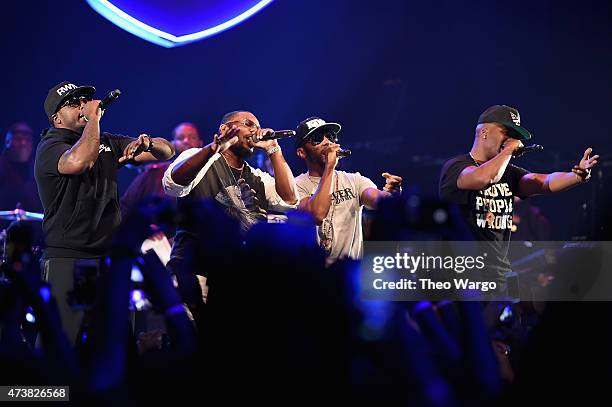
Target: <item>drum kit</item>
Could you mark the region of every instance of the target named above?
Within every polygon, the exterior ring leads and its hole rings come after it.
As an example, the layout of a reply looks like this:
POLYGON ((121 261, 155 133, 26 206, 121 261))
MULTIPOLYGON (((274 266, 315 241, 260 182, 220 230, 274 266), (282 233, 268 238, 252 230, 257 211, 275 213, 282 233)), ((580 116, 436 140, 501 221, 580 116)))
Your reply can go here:
MULTIPOLYGON (((22 209, 18 203, 16 208, 11 210, 6 210, 0 211, 0 221, 11 221, 8 227, 0 230, 0 264, 2 264, 6 261, 7 253, 7 231, 11 224, 12 225, 23 222, 39 222, 43 220, 44 216, 42 213, 33 212, 22 209)), ((32 247, 32 253, 39 254, 41 250, 41 246, 37 244, 32 247)))

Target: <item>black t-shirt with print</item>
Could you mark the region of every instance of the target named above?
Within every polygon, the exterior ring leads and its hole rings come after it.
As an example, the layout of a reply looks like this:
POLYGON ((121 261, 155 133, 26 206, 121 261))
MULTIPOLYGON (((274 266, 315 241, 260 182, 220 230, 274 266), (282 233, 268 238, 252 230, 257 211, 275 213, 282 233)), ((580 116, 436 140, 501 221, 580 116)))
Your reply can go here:
MULTIPOLYGON (((221 157, 215 161, 199 183, 186 195, 177 199, 177 206, 179 213, 188 214, 193 210, 193 205, 204 199, 210 199, 218 205, 231 217, 239 221, 241 233, 246 233, 254 222, 266 220, 265 216, 261 219, 261 215, 255 216, 253 210, 243 210, 235 206, 231 194, 237 194, 235 187, 241 177, 255 191, 254 195, 257 199, 257 207, 267 211, 268 207, 264 184, 260 177, 253 173, 249 165, 245 163, 242 171, 230 168, 221 157)), ((171 254, 172 259, 169 267, 173 267, 174 262, 184 258, 197 247, 197 236, 201 231, 197 229, 197 224, 188 216, 182 216, 178 223, 171 254)))
POLYGON ((99 155, 93 167, 82 174, 74 175, 59 174, 58 162, 63 153, 71 148, 80 138, 80 134, 67 129, 50 128, 43 131, 42 138, 36 150, 35 175, 39 193, 44 209, 43 229, 46 241, 45 258, 67 257, 74 258, 98 258, 105 254, 113 232, 122 219, 118 203, 117 180, 117 170, 121 166, 118 161, 127 145, 135 139, 129 137, 105 133, 101 133, 99 155))
POLYGON ((495 253, 495 258, 490 259, 490 264, 499 274, 510 270, 510 263, 508 259, 508 252, 511 233, 514 198, 518 191, 520 179, 529 172, 509 163, 500 181, 483 190, 462 190, 457 187, 457 180, 462 171, 467 167, 476 165, 468 153, 452 158, 445 163, 441 172, 439 184, 439 192, 440 198, 458 205, 467 224, 473 233, 475 239, 482 242, 495 253))
MULTIPOLYGON (((231 216, 236 218, 239 222, 243 223, 245 219, 241 219, 244 214, 237 210, 231 199, 230 194, 237 194, 233 187, 237 185, 237 181, 241 178, 255 191, 255 196, 258 200, 258 207, 267 211, 268 207, 268 203, 265 192, 265 187, 259 176, 255 175, 252 171, 249 165, 245 164, 243 170, 237 170, 228 166, 223 159, 218 159, 213 163, 211 167, 204 175, 201 181, 192 189, 190 193, 183 197, 179 197, 177 201, 179 212, 188 212, 188 206, 186 209, 185 205, 191 205, 199 200, 208 198, 212 199, 231 216)), ((178 223, 177 235, 182 231, 195 232, 193 223, 187 219, 183 219, 178 223)), ((243 225, 246 231, 246 225, 243 225)))

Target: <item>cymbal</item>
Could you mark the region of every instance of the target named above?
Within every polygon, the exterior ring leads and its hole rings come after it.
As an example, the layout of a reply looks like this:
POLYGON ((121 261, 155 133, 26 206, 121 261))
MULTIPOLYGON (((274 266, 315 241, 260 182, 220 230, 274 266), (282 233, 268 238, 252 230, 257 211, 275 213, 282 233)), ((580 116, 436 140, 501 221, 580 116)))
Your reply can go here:
POLYGON ((42 213, 31 212, 18 208, 17 209, 5 211, 0 211, 0 219, 9 220, 35 221, 42 221, 44 216, 42 213))

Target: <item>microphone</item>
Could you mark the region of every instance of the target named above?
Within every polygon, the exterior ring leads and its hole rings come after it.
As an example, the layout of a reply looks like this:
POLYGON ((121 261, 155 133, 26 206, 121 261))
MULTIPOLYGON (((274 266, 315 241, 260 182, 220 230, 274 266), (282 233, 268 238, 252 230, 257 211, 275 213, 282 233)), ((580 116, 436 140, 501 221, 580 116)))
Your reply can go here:
POLYGON ((349 149, 341 149, 337 151, 336 154, 338 158, 342 158, 347 157, 351 155, 351 150, 349 149))
POLYGON ((292 130, 277 130, 279 131, 275 131, 269 132, 262 136, 262 137, 259 141, 265 141, 292 137, 296 135, 296 132, 292 130))
POLYGON ((534 145, 519 147, 513 154, 513 158, 516 158, 521 156, 526 153, 536 152, 544 150, 543 146, 535 144, 534 145))
POLYGON ((114 89, 116 90, 111 91, 105 98, 100 101, 99 106, 101 110, 104 110, 120 96, 121 92, 119 89, 114 89))

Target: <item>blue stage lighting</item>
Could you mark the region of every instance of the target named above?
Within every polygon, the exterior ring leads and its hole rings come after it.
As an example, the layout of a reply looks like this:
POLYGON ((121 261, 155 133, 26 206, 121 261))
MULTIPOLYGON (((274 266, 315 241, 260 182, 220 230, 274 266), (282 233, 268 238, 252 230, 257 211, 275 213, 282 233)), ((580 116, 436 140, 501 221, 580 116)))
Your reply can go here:
MULTIPOLYGON (((172 7, 170 2, 165 2, 164 7, 157 9, 149 2, 142 4, 133 1, 129 2, 130 7, 139 13, 129 13, 124 10, 128 2, 124 0, 121 9, 117 4, 122 3, 121 0, 110 1, 106 0, 87 0, 91 7, 104 17, 121 28, 152 43, 168 48, 184 45, 209 37, 229 29, 252 16, 274 0, 240 0, 208 2, 193 2, 193 6, 189 13, 183 16, 185 24, 181 24, 180 14, 169 12, 167 8, 172 7), (186 26, 190 26, 193 31, 186 33, 178 33, 186 26), (194 29, 196 21, 199 27, 194 29), (171 26, 174 33, 167 28, 171 26)), ((183 4, 180 11, 185 12, 187 7, 183 4)))

